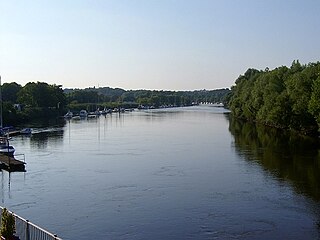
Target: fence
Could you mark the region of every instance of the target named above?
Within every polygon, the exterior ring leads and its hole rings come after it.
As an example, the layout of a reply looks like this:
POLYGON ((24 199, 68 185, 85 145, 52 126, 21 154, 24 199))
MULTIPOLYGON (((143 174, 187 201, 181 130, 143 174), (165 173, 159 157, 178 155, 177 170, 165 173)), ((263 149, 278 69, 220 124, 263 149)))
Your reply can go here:
MULTIPOLYGON (((15 235, 20 238, 18 239, 20 240, 62 240, 62 239, 51 233, 28 221, 29 220, 24 219, 17 215, 13 213, 13 214, 15 218, 15 225, 16 231, 15 235)), ((0 207, 0 212, 2 216, 2 211, 3 209, 4 208, 0 207)), ((1 223, 1 217, 0 219, 0 225, 1 223)))

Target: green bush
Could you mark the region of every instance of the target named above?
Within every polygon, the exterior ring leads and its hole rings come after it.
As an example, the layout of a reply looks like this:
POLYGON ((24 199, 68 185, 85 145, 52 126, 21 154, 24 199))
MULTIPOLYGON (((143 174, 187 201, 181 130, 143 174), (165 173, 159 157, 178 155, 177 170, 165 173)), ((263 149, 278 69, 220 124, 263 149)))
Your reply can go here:
POLYGON ((15 218, 12 213, 10 213, 5 207, 2 212, 1 223, 1 227, 0 232, 1 236, 5 238, 5 239, 9 239, 12 237, 15 232, 15 218))

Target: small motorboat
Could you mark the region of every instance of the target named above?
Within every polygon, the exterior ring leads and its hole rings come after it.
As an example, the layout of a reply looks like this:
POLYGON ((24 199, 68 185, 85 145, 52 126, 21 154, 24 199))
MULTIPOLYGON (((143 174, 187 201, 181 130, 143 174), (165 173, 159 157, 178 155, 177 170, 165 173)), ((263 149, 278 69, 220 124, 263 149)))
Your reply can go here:
POLYGON ((104 108, 101 112, 102 115, 111 114, 112 113, 112 109, 110 109, 104 108))
POLYGON ((32 133, 32 129, 30 128, 25 128, 21 130, 20 133, 20 134, 27 135, 33 134, 32 133))
POLYGON ((70 119, 75 120, 81 120, 81 118, 78 114, 77 116, 74 116, 70 119))
POLYGON ((88 115, 87 111, 85 110, 81 110, 79 114, 80 118, 86 118, 88 115))
POLYGON ((92 119, 97 118, 97 115, 95 114, 88 114, 87 117, 88 119, 92 119))

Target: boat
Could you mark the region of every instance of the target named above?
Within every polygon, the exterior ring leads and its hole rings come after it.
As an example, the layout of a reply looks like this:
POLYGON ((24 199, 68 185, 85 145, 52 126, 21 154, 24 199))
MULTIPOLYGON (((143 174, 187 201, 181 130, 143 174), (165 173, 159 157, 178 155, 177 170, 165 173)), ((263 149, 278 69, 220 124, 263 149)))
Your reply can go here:
POLYGON ((113 110, 105 108, 101 111, 101 115, 105 115, 113 112, 111 111, 113 110))
POLYGON ((13 156, 15 151, 14 147, 9 144, 9 140, 5 135, 4 137, 0 137, 0 154, 8 155, 9 156, 13 156))
POLYGON ((97 116, 100 116, 101 114, 100 109, 98 107, 97 110, 93 113, 97 116))
POLYGON ((2 127, 1 125, 0 130, 0 135, 3 136, 8 135, 16 130, 15 129, 13 126, 2 127))
POLYGON ((64 116, 64 118, 69 119, 71 119, 73 117, 73 113, 69 110, 64 116))
POLYGON ((81 110, 79 115, 81 119, 82 118, 86 118, 88 115, 87 111, 85 110, 81 110))
POLYGON ((89 119, 97 118, 97 115, 95 114, 88 114, 87 117, 89 119))
POLYGON ((81 120, 81 118, 78 114, 77 116, 74 116, 70 119, 75 120, 81 120))
POLYGON ((32 133, 32 129, 30 128, 25 128, 21 130, 20 129, 20 134, 29 135, 32 133))
POLYGON ((107 111, 105 107, 104 109, 100 111, 101 115, 106 115, 107 113, 107 111))
POLYGON ((99 109, 99 107, 97 110, 93 112, 89 112, 87 116, 88 118, 91 117, 91 119, 93 115, 97 117, 101 115, 101 113, 99 109))

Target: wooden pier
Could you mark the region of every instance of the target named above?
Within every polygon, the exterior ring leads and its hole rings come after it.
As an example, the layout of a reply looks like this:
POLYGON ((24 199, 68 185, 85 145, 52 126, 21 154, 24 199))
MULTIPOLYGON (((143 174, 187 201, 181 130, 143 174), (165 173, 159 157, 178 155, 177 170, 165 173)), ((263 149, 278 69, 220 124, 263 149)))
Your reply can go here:
POLYGON ((12 131, 8 132, 8 136, 14 136, 21 135, 21 132, 17 130, 12 131))
POLYGON ((15 159, 15 157, 11 157, 3 154, 0 154, 0 169, 2 169, 6 170, 10 172, 19 171, 25 171, 25 165, 26 163, 22 161, 15 159))

